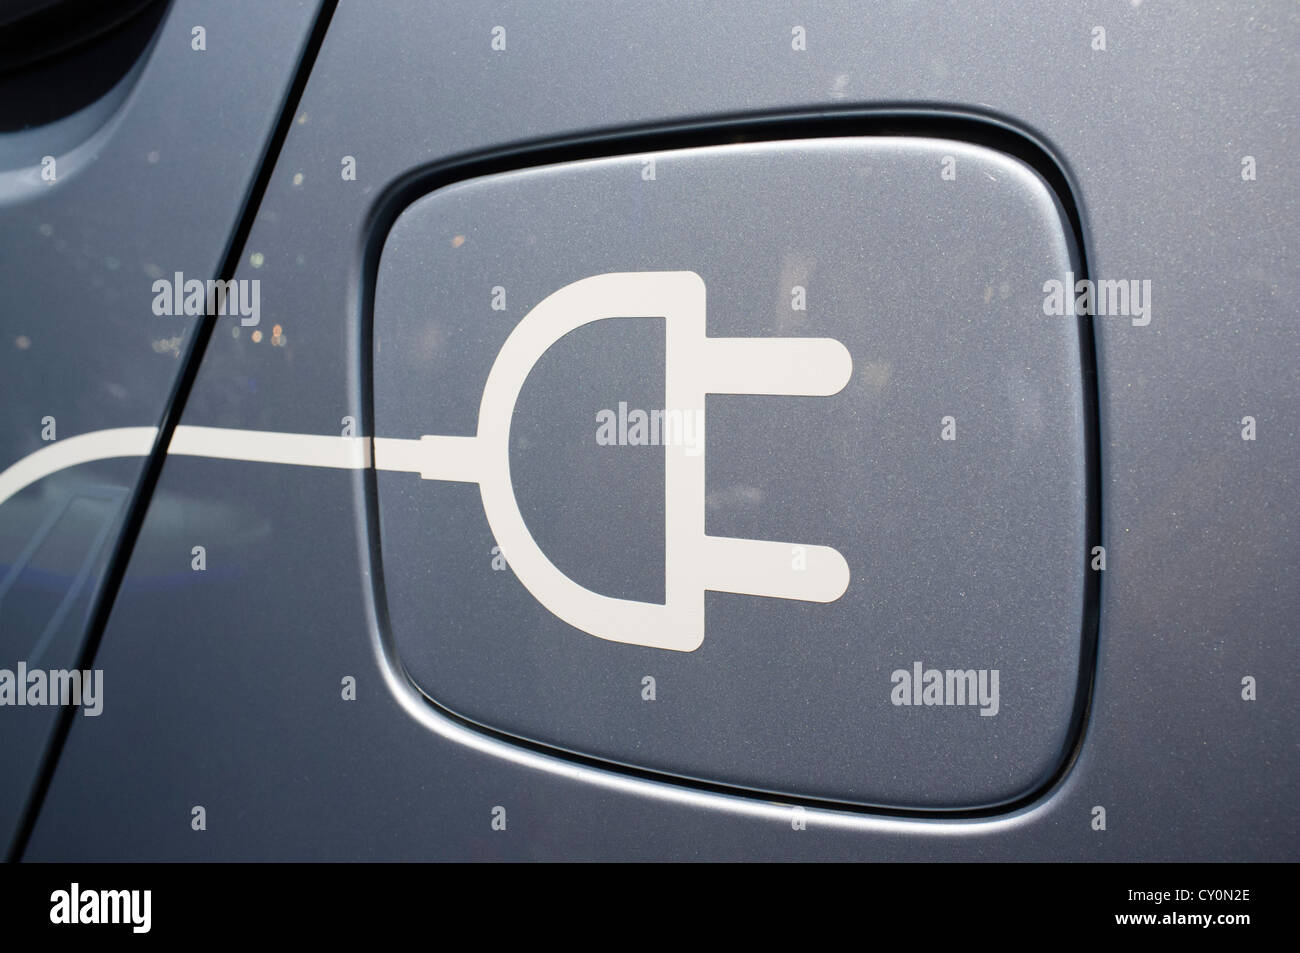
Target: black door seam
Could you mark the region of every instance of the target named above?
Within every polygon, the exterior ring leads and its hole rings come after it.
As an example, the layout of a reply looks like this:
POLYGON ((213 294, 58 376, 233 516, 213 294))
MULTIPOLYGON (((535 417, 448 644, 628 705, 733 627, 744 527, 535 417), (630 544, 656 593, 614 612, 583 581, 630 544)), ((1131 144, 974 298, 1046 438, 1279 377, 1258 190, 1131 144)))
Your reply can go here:
MULTIPOLYGON (((122 528, 95 596, 76 669, 91 669, 161 473, 169 445, 199 371, 206 348, 216 326, 217 315, 206 314, 198 322, 181 370, 168 397, 155 442, 131 497, 122 528)), ((218 273, 222 281, 232 280, 278 159, 338 1, 324 0, 313 24, 272 133, 262 153, 253 182, 246 195, 235 228, 226 247, 218 273)), ((12 862, 22 860, 69 734, 77 708, 68 705, 60 710, 53 736, 46 747, 36 782, 30 792, 20 823, 6 860, 12 862)))

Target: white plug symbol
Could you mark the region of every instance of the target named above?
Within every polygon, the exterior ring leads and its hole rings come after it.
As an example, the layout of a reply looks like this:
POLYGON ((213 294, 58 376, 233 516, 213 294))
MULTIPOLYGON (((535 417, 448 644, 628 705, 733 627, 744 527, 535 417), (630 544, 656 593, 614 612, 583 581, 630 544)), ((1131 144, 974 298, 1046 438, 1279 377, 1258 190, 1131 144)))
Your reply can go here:
POLYGON ((840 552, 828 547, 705 535, 705 452, 692 455, 684 445, 665 445, 665 603, 661 605, 609 597, 586 589, 559 571, 534 541, 520 512, 510 477, 509 437, 514 408, 528 373, 545 352, 566 333, 586 324, 609 318, 660 317, 666 327, 665 386, 666 407, 704 411, 706 394, 829 396, 839 392, 851 379, 852 357, 839 341, 822 338, 707 338, 706 333, 706 288, 699 274, 686 271, 613 273, 583 279, 563 287, 535 306, 508 336, 488 375, 480 406, 476 437, 427 435, 417 440, 374 438, 375 468, 419 472, 424 479, 478 483, 488 524, 515 575, 537 601, 566 623, 602 639, 678 651, 693 651, 704 642, 706 590, 826 603, 836 601, 847 589, 851 573, 840 552))

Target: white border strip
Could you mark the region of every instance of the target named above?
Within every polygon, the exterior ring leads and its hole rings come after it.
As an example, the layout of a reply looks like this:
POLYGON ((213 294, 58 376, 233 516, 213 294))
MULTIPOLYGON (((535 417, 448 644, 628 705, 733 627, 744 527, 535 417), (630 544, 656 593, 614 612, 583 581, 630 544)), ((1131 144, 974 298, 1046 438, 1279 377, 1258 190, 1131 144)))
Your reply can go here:
POLYGON ((371 464, 371 441, 369 437, 320 435, 180 425, 176 427, 167 454, 257 462, 349 469, 368 469, 371 464))
MULTIPOLYGON (((371 438, 261 431, 180 425, 176 427, 167 454, 221 459, 355 470, 369 469, 372 462, 371 438)), ((158 427, 142 426, 100 430, 58 440, 22 458, 0 473, 0 505, 31 484, 61 470, 89 462, 120 457, 145 457, 151 453, 158 434, 158 427)))
POLYGON ((151 452, 158 433, 158 427, 145 426, 101 430, 55 441, 37 451, 22 458, 0 473, 0 505, 29 485, 58 471, 84 463, 105 459, 134 456, 146 456, 151 452))

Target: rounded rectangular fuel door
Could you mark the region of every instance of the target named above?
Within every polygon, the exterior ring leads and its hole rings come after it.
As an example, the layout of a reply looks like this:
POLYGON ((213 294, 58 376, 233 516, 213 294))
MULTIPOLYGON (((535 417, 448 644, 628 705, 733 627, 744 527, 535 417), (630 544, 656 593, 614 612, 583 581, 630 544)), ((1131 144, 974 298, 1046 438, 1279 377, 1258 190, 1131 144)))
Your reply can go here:
POLYGON ((1046 314, 1045 286, 1079 270, 1062 201, 1030 164, 987 146, 923 137, 840 137, 699 147, 543 165, 464 179, 420 197, 397 217, 380 253, 373 303, 374 418, 383 584, 391 643, 407 673, 436 705, 495 732, 615 764, 749 791, 900 810, 983 810, 1013 803, 1043 788, 1068 756, 1082 709, 1089 591, 1088 408, 1077 319, 1046 314))

